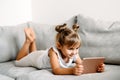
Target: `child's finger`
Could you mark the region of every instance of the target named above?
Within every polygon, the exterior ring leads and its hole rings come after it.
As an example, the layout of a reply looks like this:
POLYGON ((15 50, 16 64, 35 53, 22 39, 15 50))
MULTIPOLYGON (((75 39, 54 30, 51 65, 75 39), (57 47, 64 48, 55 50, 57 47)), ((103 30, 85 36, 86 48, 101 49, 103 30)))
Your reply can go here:
POLYGON ((105 70, 102 68, 98 68, 97 72, 98 71, 99 72, 103 72, 105 70))
POLYGON ((79 68, 83 68, 83 65, 78 65, 75 67, 79 68))
POLYGON ((99 72, 103 72, 104 70, 104 69, 105 64, 104 63, 100 63, 102 64, 98 65, 98 67, 97 71, 99 72))

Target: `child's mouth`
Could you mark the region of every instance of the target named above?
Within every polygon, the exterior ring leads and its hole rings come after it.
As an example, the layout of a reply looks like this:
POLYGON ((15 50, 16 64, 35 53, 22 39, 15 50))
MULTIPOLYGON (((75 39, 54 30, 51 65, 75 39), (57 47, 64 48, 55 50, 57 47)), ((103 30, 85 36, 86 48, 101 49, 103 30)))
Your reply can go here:
POLYGON ((72 58, 73 56, 74 55, 69 55, 69 58, 72 58))

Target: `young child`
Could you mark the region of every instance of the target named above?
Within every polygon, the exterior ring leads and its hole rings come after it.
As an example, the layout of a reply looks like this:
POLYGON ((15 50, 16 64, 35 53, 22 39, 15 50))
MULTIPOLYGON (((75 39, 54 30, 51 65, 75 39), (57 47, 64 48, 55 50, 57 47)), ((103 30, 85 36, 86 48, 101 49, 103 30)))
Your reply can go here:
MULTIPOLYGON (((79 56, 79 48, 81 45, 81 40, 79 35, 76 31, 77 31, 75 27, 75 32, 73 29, 68 28, 66 24, 64 24, 62 25, 56 26, 56 29, 54 29, 58 32, 56 36, 56 45, 51 47, 50 48, 45 50, 41 50, 37 51, 36 48, 35 39, 35 34, 32 28, 25 28, 24 31, 26 36, 26 40, 23 46, 19 52, 16 58, 15 64, 18 66, 32 66, 38 68, 38 69, 51 68, 53 73, 59 75, 70 75, 68 74, 81 75, 83 72, 84 68, 82 64, 82 61, 79 56), (74 65, 73 63, 74 61, 74 65)), ((98 71, 100 72, 104 71, 104 67, 102 63, 99 68, 98 66, 98 71)), ((77 28, 78 30, 78 27, 77 28)))

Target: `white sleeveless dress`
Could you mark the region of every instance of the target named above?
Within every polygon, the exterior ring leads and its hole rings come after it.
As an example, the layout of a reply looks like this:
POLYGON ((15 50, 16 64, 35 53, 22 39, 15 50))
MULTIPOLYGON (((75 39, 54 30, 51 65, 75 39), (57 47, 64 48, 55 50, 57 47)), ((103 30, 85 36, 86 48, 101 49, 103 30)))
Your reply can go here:
MULTIPOLYGON (((16 60, 15 63, 16 66, 21 66, 25 67, 32 66, 38 68, 38 69, 51 68, 50 64, 50 60, 48 54, 48 52, 50 48, 49 49, 43 50, 35 51, 31 53, 19 60, 16 60)), ((76 57, 77 58, 75 54, 71 59, 70 57, 69 62, 66 63, 63 59, 62 60, 61 54, 56 47, 52 47, 55 52, 56 52, 58 56, 58 60, 60 65, 60 67, 64 68, 73 67, 74 65, 74 63, 72 62, 76 61, 76 57)))

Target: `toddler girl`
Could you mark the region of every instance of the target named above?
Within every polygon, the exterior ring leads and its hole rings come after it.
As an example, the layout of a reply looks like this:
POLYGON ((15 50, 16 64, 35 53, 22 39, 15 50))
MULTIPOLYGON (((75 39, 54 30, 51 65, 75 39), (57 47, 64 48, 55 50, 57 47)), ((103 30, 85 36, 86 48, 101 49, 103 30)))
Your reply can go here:
MULTIPOLYGON (((26 37, 26 38, 25 42, 23 46, 19 52, 16 58, 15 64, 18 66, 31 66, 35 67, 39 69, 47 68, 51 68, 53 73, 59 75, 66 75, 71 74, 78 75, 82 74, 84 69, 82 63, 82 61, 79 56, 79 48, 81 45, 81 40, 79 34, 75 31, 79 31, 77 30, 75 30, 80 28, 76 27, 74 31, 74 27, 73 29, 68 28, 66 24, 62 24, 64 25, 60 25, 56 26, 55 30, 58 32, 56 36, 56 42, 55 40, 56 45, 49 48, 45 50, 41 50, 37 51, 35 41, 35 36, 34 32, 32 28, 25 28, 24 30, 26 37)), ((102 66, 98 67, 98 71, 101 72, 104 70, 103 63, 102 66)))

